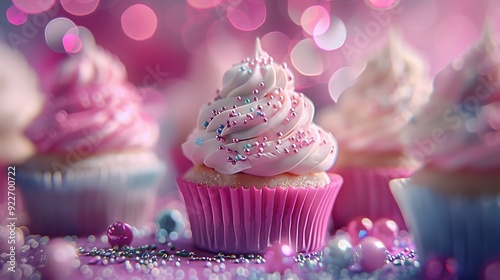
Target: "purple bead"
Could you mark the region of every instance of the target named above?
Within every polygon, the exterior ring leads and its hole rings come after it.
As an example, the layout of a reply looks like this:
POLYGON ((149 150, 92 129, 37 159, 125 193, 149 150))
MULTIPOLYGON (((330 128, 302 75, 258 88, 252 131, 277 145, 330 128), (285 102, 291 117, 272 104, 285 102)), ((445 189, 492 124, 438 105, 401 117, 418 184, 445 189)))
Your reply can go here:
POLYGON ((116 245, 121 248, 122 247, 126 245, 130 245, 133 239, 133 235, 132 228, 126 223, 118 222, 114 222, 108 227, 107 234, 109 244, 113 247, 116 245))
POLYGON ((391 249, 394 245, 395 238, 396 238, 399 232, 399 227, 395 221, 385 218, 381 218, 375 222, 371 235, 381 240, 388 249, 391 249))

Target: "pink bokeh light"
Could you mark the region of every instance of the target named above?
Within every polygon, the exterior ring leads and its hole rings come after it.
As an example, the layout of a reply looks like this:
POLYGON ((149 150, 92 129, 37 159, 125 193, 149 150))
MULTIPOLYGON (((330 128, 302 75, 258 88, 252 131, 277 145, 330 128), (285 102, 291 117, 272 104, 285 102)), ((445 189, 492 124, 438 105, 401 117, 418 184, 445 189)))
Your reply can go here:
POLYGON ((90 14, 90 13, 94 12, 99 4, 100 0, 60 0, 61 5, 67 12, 77 16, 81 16, 90 14))
POLYGON ((192 7, 198 9, 206 9, 213 8, 220 4, 221 4, 222 0, 187 0, 187 3, 192 7))
POLYGON ((323 73, 324 67, 323 60, 319 51, 312 39, 304 39, 297 43, 293 48, 291 52, 291 60, 294 66, 302 75, 309 76, 317 76, 323 73))
MULTIPOLYGON (((68 34, 71 30, 77 30, 76 24, 67 18, 63 17, 58 17, 60 18, 56 18, 49 22, 45 28, 45 39, 48 46, 54 51, 58 53, 66 53, 66 50, 63 41, 64 36, 68 34)), ((76 34, 72 32, 71 33, 76 34)))
POLYGON ((399 3, 399 0, 366 0, 366 3, 371 7, 377 9, 388 9, 393 7, 399 3))
POLYGON ((498 275, 500 275, 500 260, 497 258, 493 259, 495 260, 489 262, 485 267, 482 280, 483 279, 486 280, 491 280, 498 279, 498 275))
POLYGON ((327 51, 331 51, 337 49, 341 47, 345 41, 347 37, 347 32, 344 22, 339 18, 335 17, 331 19, 329 28, 325 31, 322 30, 322 27, 318 32, 315 28, 313 32, 314 37, 313 38, 318 47, 322 49, 327 51))
POLYGON ((321 34, 327 31, 330 25, 330 18, 329 13, 324 7, 319 5, 314 5, 316 6, 311 6, 306 9, 302 15, 300 20, 302 28, 306 32, 310 35, 314 35, 312 33, 321 34))
POLYGON ((126 9, 121 18, 122 29, 127 36, 135 40, 139 41, 148 39, 153 36, 157 28, 158 22, 155 12, 149 7, 145 5, 141 4, 136 4, 126 9))
POLYGON ((73 34, 69 33, 70 34, 66 34, 63 38, 62 41, 64 49, 67 53, 76 53, 80 51, 82 47, 82 42, 78 35, 73 34))
POLYGON ((12 2, 19 10, 24 12, 28 14, 34 14, 41 13, 48 10, 55 4, 56 0, 44 0, 40 1, 30 0, 12 0, 12 2))
POLYGON ((20 10, 14 5, 13 5, 9 7, 6 12, 6 17, 9 22, 14 25, 21 25, 25 23, 27 21, 28 15, 24 12, 20 10))
POLYGON ((353 66, 343 67, 337 70, 330 78, 328 84, 328 90, 331 97, 333 101, 337 102, 338 99, 345 90, 355 84, 356 80, 359 75, 364 69, 366 65, 359 65, 353 66))
POLYGON ((273 31, 266 34, 261 38, 261 42, 262 48, 272 56, 276 61, 280 62, 284 61, 288 54, 288 47, 290 44, 290 38, 285 34, 281 32, 277 31, 273 31))
POLYGON ((228 19, 234 27, 240 30, 247 31, 254 30, 260 27, 264 22, 266 20, 267 10, 265 2, 262 0, 244 0, 246 1, 241 1, 235 5, 229 5, 227 8, 227 15, 226 15, 228 19))
POLYGON ((287 9, 288 15, 293 22, 298 25, 302 24, 301 23, 301 19, 302 15, 306 9, 312 5, 311 1, 307 0, 289 0, 288 3, 287 9))
POLYGON ((330 10, 330 6, 327 1, 322 1, 300 0, 288 0, 288 4, 287 9, 288 15, 292 21, 296 24, 300 26, 301 24, 302 17, 304 13, 309 7, 316 6, 322 6, 329 14, 330 10))
MULTIPOLYGON (((116 0, 41 0, 47 9, 53 1, 52 8, 40 14, 28 14, 15 5, 6 12, 6 34, 15 35, 13 45, 17 45, 43 72, 45 65, 60 57, 59 53, 78 51, 79 39, 86 48, 86 40, 81 32, 74 33, 64 30, 76 28, 74 24, 67 25, 58 33, 51 28, 49 43, 43 40, 43 29, 52 18, 66 17, 81 26, 88 27, 88 34, 94 34, 97 43, 113 52, 126 64, 132 82, 142 86, 145 76, 151 74, 144 69, 154 69, 170 75, 160 84, 168 84, 172 78, 182 78, 195 68, 214 77, 215 81, 207 79, 202 83, 211 86, 229 65, 252 53, 254 37, 261 37, 263 49, 280 62, 287 62, 295 76, 296 87, 307 90, 318 96, 323 95, 330 101, 343 85, 329 81, 331 77, 347 75, 338 70, 355 64, 377 47, 389 28, 399 28, 406 41, 421 53, 430 65, 432 75, 466 50, 478 38, 483 21, 488 18, 493 22, 496 39, 500 38, 500 1, 494 0, 475 1, 465 0, 287 0, 274 1, 250 0, 123 1, 116 0), (139 18, 134 14, 127 19, 124 12, 131 6, 138 3, 149 14, 139 18), (39 39, 49 54, 37 54, 39 39), (201 65, 201 57, 209 57, 209 61, 201 65), (144 28, 139 28, 153 18, 153 23, 144 28), (25 31, 32 31, 29 36, 24 36, 25 31), (19 11, 19 19, 13 11, 19 11), (125 18, 128 25, 122 23, 125 18), (141 53, 140 59, 135 53, 141 53), (70 8, 79 6, 87 8, 70 8)), ((39 0, 13 0, 18 3, 35 3, 39 0)))

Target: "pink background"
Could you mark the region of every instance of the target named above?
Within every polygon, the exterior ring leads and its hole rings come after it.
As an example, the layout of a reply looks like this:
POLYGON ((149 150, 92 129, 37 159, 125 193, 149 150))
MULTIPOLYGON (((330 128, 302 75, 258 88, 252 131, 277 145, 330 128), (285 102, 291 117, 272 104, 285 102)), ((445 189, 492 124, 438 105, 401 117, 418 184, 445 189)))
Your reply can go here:
POLYGON ((128 0, 54 0, 32 1, 13 0, 0 3, 0 39, 24 54, 40 76, 43 88, 47 89, 44 82, 57 61, 65 58, 68 54, 56 52, 47 45, 46 36, 62 41, 47 26, 50 20, 61 17, 89 30, 98 44, 116 54, 126 66, 130 81, 140 87, 151 86, 160 93, 146 96, 150 109, 162 121, 163 131, 159 152, 179 151, 178 147, 194 125, 198 107, 214 95, 221 82, 222 75, 232 64, 253 53, 255 37, 262 38, 263 47, 278 61, 291 65, 296 78, 296 87, 314 100, 318 109, 334 103, 331 97, 339 94, 329 89, 328 83, 333 74, 343 67, 353 65, 378 47, 391 27, 400 30, 404 37, 428 62, 431 76, 464 51, 479 37, 485 20, 490 20, 496 35, 500 35, 500 1, 494 0, 318 0, 281 0, 277 1, 243 0, 136 1, 128 0), (332 50, 325 50, 314 43, 314 31, 331 26, 330 42, 337 46, 332 50), (45 4, 49 10, 31 14, 22 13, 23 2, 45 4), (153 34, 145 40, 136 40, 130 37, 146 37, 153 34), (139 10, 126 10, 140 3, 139 10), (97 4, 95 10, 84 8, 97 4), (127 11, 133 20, 126 20, 127 11), (139 11, 150 11, 145 16, 139 11))

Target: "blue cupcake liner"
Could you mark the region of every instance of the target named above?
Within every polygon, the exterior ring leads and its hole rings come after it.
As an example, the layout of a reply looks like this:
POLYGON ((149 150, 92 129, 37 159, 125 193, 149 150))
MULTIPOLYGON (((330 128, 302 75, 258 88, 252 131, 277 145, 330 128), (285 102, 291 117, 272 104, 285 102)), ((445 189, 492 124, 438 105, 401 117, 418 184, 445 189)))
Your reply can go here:
POLYGON ((126 167, 122 169, 113 166, 108 169, 83 170, 73 169, 67 172, 41 172, 25 170, 20 166, 16 173, 16 179, 24 199, 30 221, 29 227, 33 234, 45 234, 50 236, 95 234, 105 231, 108 225, 115 221, 126 222, 134 226, 139 226, 153 219, 154 199, 160 182, 165 172, 165 165, 161 160, 146 166, 126 167))
POLYGON ((500 194, 496 195, 469 197, 457 195, 447 195, 436 191, 428 187, 413 184, 411 179, 395 179, 390 182, 390 188, 402 212, 409 229, 413 233, 419 257, 424 263, 435 258, 445 259, 452 258, 458 262, 457 277, 464 279, 479 279, 483 272, 484 267, 488 262, 500 257, 500 194))
POLYGON ((72 170, 68 172, 33 171, 23 170, 21 166, 16 174, 16 179, 24 190, 54 190, 70 192, 84 188, 116 188, 122 190, 125 188, 144 188, 152 186, 158 183, 165 171, 165 164, 160 162, 147 168, 137 168, 124 170, 100 169, 80 171, 78 170, 72 170))

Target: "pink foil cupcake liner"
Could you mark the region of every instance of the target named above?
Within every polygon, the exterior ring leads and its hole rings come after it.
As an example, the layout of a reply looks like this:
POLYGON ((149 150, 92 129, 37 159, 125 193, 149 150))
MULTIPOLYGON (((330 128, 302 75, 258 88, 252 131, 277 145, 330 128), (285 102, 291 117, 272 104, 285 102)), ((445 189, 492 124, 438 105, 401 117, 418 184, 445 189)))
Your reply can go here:
POLYGON ((335 229, 347 226, 350 221, 358 217, 365 217, 370 219, 374 222, 381 218, 388 218, 394 220, 403 231, 407 229, 406 225, 400 210, 389 188, 389 181, 396 178, 408 178, 414 169, 408 168, 335 168, 333 171, 344 178, 344 183, 342 188, 339 193, 332 213, 335 229))
POLYGON ((228 187, 199 185, 185 180, 179 177, 177 181, 186 205, 192 231, 194 243, 198 248, 213 252, 220 252, 237 254, 262 253, 276 242, 288 245, 297 252, 311 252, 320 250, 324 244, 327 233, 330 213, 343 180, 339 175, 329 174, 331 183, 323 187, 292 187, 260 188, 228 187))

